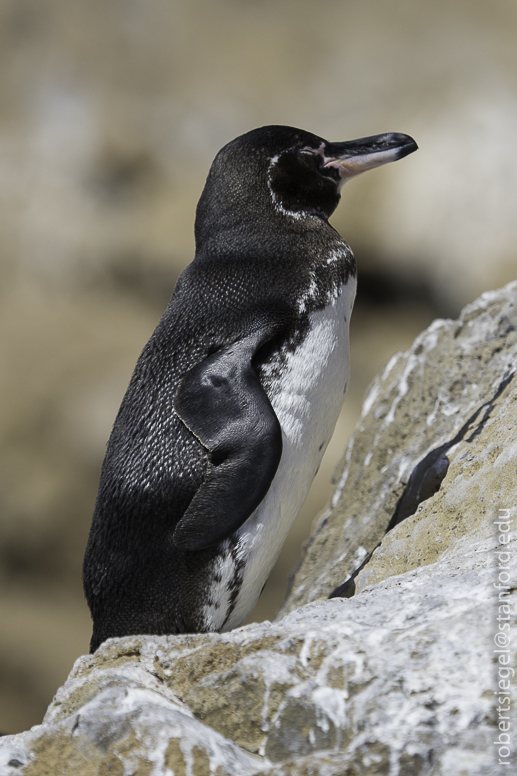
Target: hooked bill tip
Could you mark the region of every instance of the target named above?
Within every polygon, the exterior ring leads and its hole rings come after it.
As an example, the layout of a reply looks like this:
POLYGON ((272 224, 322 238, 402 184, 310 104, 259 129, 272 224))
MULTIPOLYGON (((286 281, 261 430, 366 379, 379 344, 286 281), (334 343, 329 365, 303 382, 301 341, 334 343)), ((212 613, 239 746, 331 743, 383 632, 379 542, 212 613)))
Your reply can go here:
POLYGON ((398 159, 402 158, 412 153, 418 149, 418 145, 413 138, 407 135, 400 135, 403 140, 399 148, 399 152, 398 159))

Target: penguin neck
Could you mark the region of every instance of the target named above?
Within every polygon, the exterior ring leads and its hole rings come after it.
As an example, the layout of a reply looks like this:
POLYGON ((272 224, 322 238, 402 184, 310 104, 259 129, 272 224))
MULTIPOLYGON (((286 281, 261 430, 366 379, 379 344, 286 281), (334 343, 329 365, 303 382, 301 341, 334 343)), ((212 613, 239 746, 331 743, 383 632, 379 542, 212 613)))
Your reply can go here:
POLYGON ((222 256, 247 256, 251 251, 259 252, 262 257, 278 255, 284 247, 294 252, 299 241, 301 251, 310 234, 321 238, 337 235, 326 219, 316 214, 291 214, 276 207, 264 180, 254 179, 245 187, 219 187, 214 191, 209 179, 198 204, 195 225, 196 259, 216 259, 222 256))

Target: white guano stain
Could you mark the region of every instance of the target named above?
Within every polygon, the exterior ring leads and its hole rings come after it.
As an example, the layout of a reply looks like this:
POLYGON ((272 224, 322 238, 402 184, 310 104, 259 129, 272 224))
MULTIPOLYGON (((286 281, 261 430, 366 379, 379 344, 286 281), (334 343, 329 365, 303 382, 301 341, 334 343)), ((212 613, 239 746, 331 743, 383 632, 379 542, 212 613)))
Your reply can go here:
MULTIPOLYGON (((390 425, 394 420, 396 410, 401 400, 408 392, 409 388, 408 379, 415 367, 425 361, 425 354, 434 349, 438 343, 439 335, 442 329, 450 325, 450 321, 442 319, 436 319, 415 341, 412 350, 407 357, 407 361, 402 373, 398 381, 398 390, 394 400, 384 420, 384 426, 390 425)), ((389 362, 384 374, 383 379, 391 370, 396 362, 394 360, 404 356, 406 354, 396 354, 389 362)))
POLYGON ((402 374, 398 382, 398 392, 384 420, 384 426, 390 425, 394 420, 397 407, 401 400, 407 393, 409 389, 408 379, 414 368, 418 365, 420 361, 419 357, 412 354, 410 354, 402 374))
POLYGON ((365 400, 364 401, 361 413, 361 417, 365 418, 369 413, 379 394, 380 386, 380 382, 375 382, 369 392, 365 400))
POLYGON ((351 457, 354 444, 354 437, 350 437, 345 454, 345 461, 342 475, 338 483, 331 500, 331 509, 334 509, 338 502, 342 492, 346 484, 348 478, 351 462, 351 457))

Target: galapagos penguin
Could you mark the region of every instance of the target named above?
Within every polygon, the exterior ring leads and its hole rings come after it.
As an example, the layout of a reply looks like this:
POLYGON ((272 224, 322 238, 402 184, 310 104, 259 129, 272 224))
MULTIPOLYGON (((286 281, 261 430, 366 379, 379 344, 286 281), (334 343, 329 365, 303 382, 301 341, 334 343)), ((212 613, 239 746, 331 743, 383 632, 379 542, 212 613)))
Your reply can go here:
POLYGON ((284 126, 268 126, 246 133, 226 145, 215 157, 197 208, 195 227, 196 249, 194 261, 181 274, 167 309, 138 360, 109 438, 83 569, 84 589, 93 619, 92 653, 106 638, 136 634, 170 634, 229 630, 242 624, 255 605, 283 543, 311 485, 341 409, 349 377, 349 325, 356 287, 356 265, 351 249, 327 221, 339 202, 342 183, 363 171, 400 159, 418 149, 412 137, 393 132, 334 144, 308 132, 284 126))

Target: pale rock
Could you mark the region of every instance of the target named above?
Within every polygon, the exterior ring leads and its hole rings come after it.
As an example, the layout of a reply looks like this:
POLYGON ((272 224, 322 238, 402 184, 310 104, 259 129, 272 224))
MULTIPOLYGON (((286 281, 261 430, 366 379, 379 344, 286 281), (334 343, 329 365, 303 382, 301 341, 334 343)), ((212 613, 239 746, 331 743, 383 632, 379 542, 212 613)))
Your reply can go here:
MULTIPOLYGON (((373 384, 345 460, 333 503, 318 523, 294 580, 280 620, 242 627, 230 633, 111 639, 92 656, 80 657, 39 727, 0 741, 1 775, 128 776, 276 775, 281 776, 493 776, 510 770, 498 764, 494 744, 499 732, 496 693, 499 654, 508 654, 515 665, 516 632, 509 632, 508 653, 496 653, 498 581, 506 580, 501 601, 513 611, 509 622, 514 626, 517 597, 517 531, 500 531, 494 521, 504 514, 517 526, 517 374, 517 282, 469 304, 458 321, 435 321, 406 354, 398 354, 373 384), (415 468, 441 445, 444 455, 432 495, 408 500, 408 488, 417 493, 415 468), (349 588, 352 598, 326 597, 364 562, 349 588), (415 511, 386 533, 400 499, 415 511)), ((515 746, 517 693, 512 683, 511 726, 515 746)))

